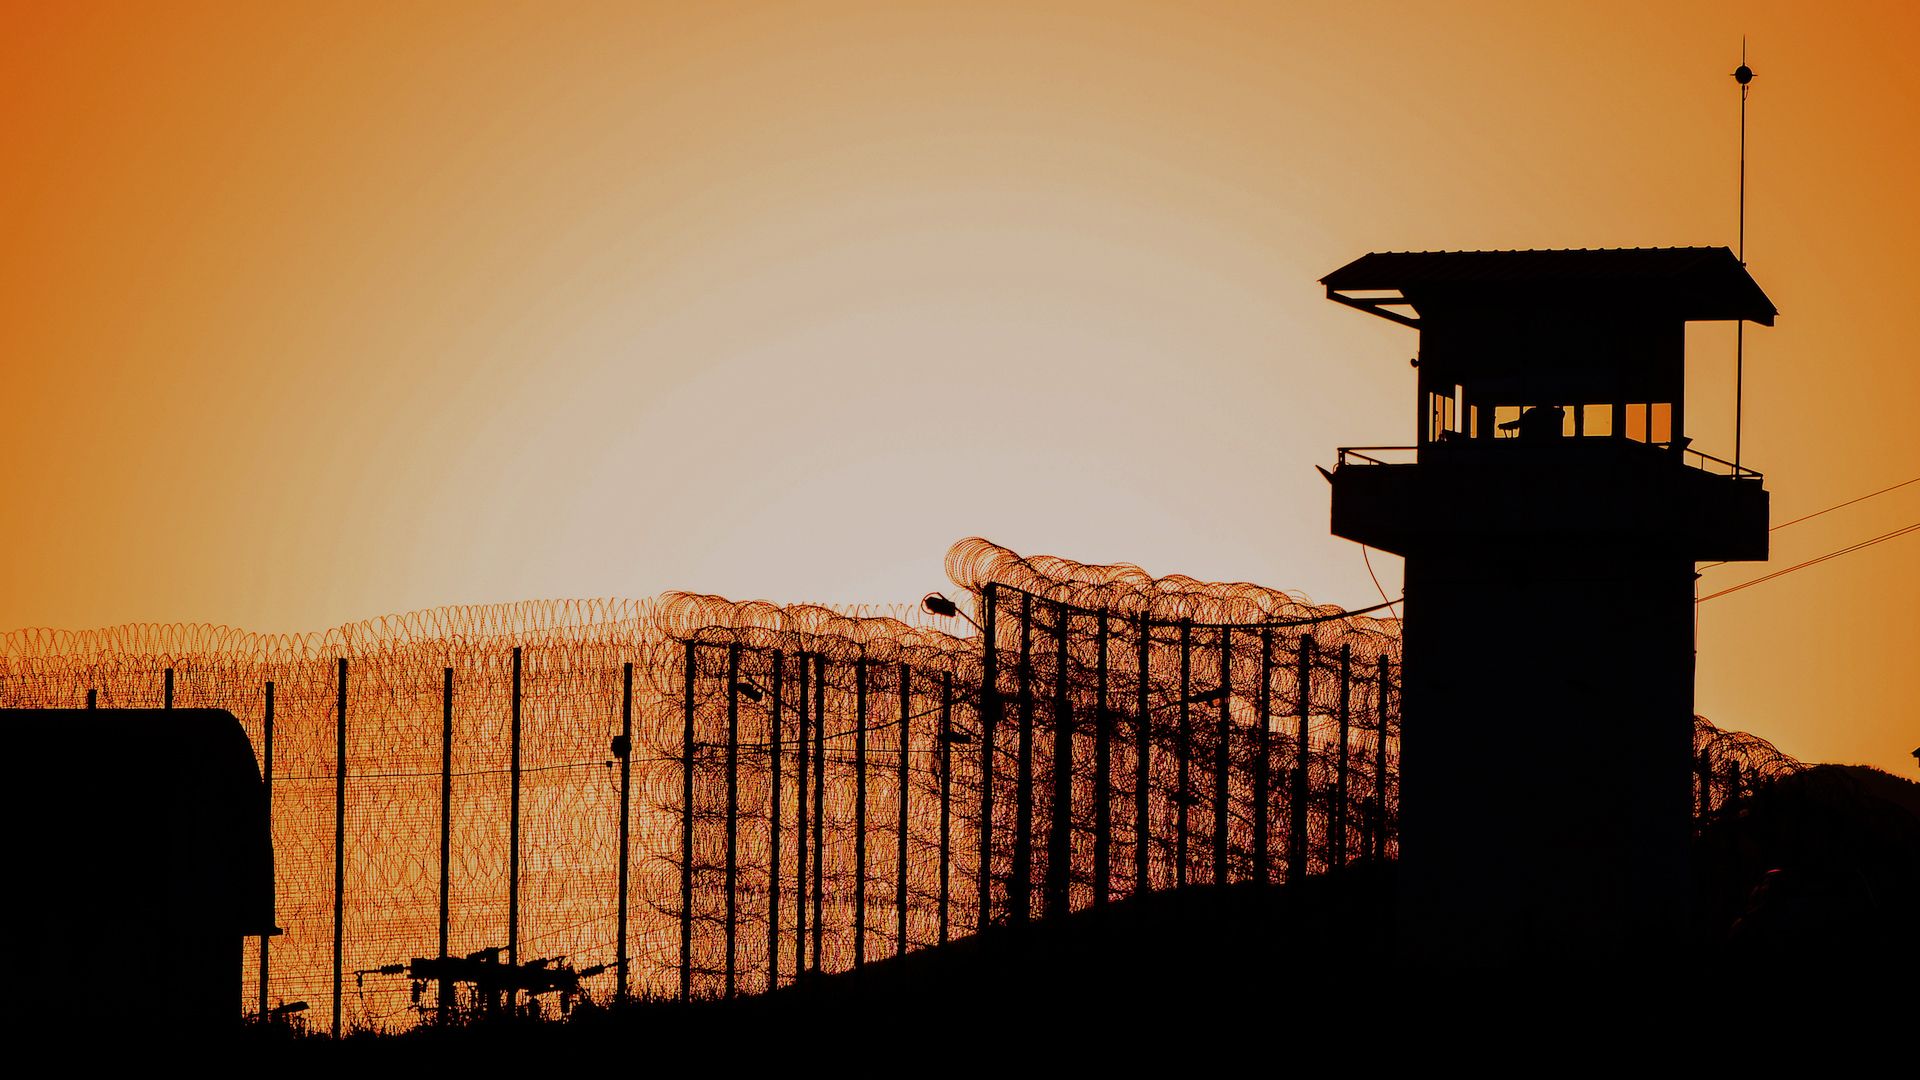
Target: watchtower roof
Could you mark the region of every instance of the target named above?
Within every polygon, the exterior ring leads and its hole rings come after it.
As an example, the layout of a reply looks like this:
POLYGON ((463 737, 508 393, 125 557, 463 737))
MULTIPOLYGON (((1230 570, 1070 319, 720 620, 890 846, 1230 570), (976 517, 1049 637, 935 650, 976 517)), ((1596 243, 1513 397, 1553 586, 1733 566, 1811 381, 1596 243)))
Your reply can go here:
POLYGON ((1414 308, 1531 306, 1657 311, 1688 321, 1741 319, 1771 326, 1778 310, 1727 247, 1676 247, 1412 252, 1374 252, 1361 257, 1322 278, 1329 297, 1411 325, 1418 323, 1381 309, 1382 305, 1414 308), (1340 292, 1398 292, 1400 297, 1347 297, 1340 292))

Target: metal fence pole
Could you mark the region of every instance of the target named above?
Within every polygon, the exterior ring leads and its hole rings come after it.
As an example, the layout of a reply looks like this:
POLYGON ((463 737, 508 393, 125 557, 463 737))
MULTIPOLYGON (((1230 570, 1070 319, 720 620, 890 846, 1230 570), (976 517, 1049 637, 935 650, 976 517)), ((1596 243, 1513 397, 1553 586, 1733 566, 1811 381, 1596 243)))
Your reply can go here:
POLYGON ((1378 862, 1385 859, 1389 823, 1386 812, 1387 786, 1387 754, 1390 677, 1390 659, 1383 655, 1378 659, 1378 682, 1376 705, 1378 733, 1375 750, 1375 776, 1376 826, 1374 859, 1378 862))
MULTIPOLYGON (((269 838, 271 843, 273 820, 273 772, 275 683, 267 680, 264 687, 262 758, 263 797, 265 803, 269 838)), ((263 928, 260 938, 257 980, 257 1012, 260 1022, 266 1020, 269 1001, 270 947, 274 927, 263 928)), ((93 707, 89 691, 89 707, 93 707)))
POLYGON ((976 932, 984 932, 991 924, 991 903, 995 762, 994 758, 1000 703, 998 687, 997 607, 995 583, 989 582, 983 589, 984 625, 982 633, 983 666, 980 709, 981 736, 980 743, 980 768, 981 784, 979 800, 976 932))
POLYGON ((619 838, 617 896, 616 1004, 625 1005, 629 998, 629 945, 628 941, 629 911, 630 856, 633 663, 629 661, 623 664, 622 723, 620 762, 619 838))
POLYGON ((1263 886, 1270 884, 1270 835, 1269 826, 1271 805, 1271 696, 1273 632, 1271 627, 1262 627, 1260 641, 1261 656, 1255 706, 1256 720, 1256 739, 1253 784, 1253 800, 1254 806, 1252 848, 1253 861, 1252 874, 1254 881, 1263 886))
POLYGON ((855 807, 855 870, 853 966, 858 968, 864 965, 865 957, 867 873, 867 784, 866 751, 867 717, 866 657, 862 655, 856 659, 856 706, 854 764, 856 790, 855 807))
POLYGON ((779 986, 780 900, 783 756, 782 741, 784 674, 784 652, 776 648, 772 654, 771 699, 768 746, 769 759, 770 803, 768 885, 768 992, 779 986))
POLYGON ((723 994, 728 999, 735 997, 736 987, 738 891, 738 751, 739 747, 738 716, 740 646, 736 643, 728 646, 727 691, 727 745, 725 762, 726 838, 724 873, 724 893, 725 913, 724 932, 725 948, 723 994))
POLYGON ((697 661, 696 643, 689 639, 685 644, 683 701, 684 705, 683 764, 683 803, 681 849, 681 881, 679 998, 683 1002, 691 1001, 695 800, 694 799, 694 771, 696 748, 695 686, 697 661))
POLYGON ((812 924, 812 971, 818 974, 822 961, 824 885, 826 722, 825 694, 826 674, 826 660, 822 654, 814 654, 814 756, 813 833, 812 924))
POLYGON ((1094 906, 1105 906, 1110 888, 1111 790, 1110 783, 1112 716, 1108 700, 1109 678, 1108 659, 1109 635, 1108 613, 1101 609, 1096 620, 1096 649, 1094 820, 1094 906))
POLYGON ((796 781, 796 801, 794 898, 796 907, 794 973, 796 980, 806 972, 806 946, 808 914, 806 882, 808 877, 809 719, 809 676, 810 658, 803 652, 797 654, 796 781))
POLYGON ((911 670, 908 664, 902 663, 899 668, 898 789, 898 829, 895 876, 896 928, 896 955, 903 955, 908 945, 908 864, 910 772, 911 670))
MULTIPOLYGON (((440 857, 438 931, 438 957, 444 961, 449 955, 451 832, 453 734, 452 711, 454 668, 445 666, 443 673, 442 762, 440 800, 440 857)), ((438 983, 438 1020, 442 1023, 450 1022, 454 1003, 454 981, 443 974, 438 983)))
POLYGON ((1348 790, 1351 678, 1351 643, 1342 643, 1340 659, 1340 693, 1338 719, 1339 738, 1330 862, 1337 867, 1346 863, 1348 812, 1348 790))
POLYGON ((1308 805, 1310 782, 1308 773, 1311 702, 1311 683, 1314 640, 1310 634, 1303 634, 1299 640, 1297 668, 1295 756, 1290 795, 1290 822, 1288 848, 1288 884, 1293 883, 1305 875, 1308 865, 1308 805))
POLYGON ((1134 853, 1135 865, 1134 895, 1142 895, 1151 890, 1151 824, 1150 820, 1151 750, 1152 731, 1150 701, 1151 624, 1148 615, 1142 614, 1138 621, 1136 707, 1135 733, 1136 749, 1134 799, 1136 844, 1134 853))
MULTIPOLYGON (((520 861, 521 778, 522 772, 522 648, 515 645, 512 652, 511 719, 509 888, 507 953, 509 966, 517 966, 520 861)), ((508 991, 509 1012, 517 1011, 519 990, 515 988, 508 991)))
POLYGON ((1218 718, 1213 801, 1213 883, 1218 886, 1230 882, 1229 850, 1230 837, 1229 824, 1231 725, 1231 630, 1224 626, 1220 628, 1218 687, 1220 694, 1218 718))
POLYGON ((941 679, 940 745, 939 750, 940 788, 938 940, 943 944, 949 939, 950 874, 951 866, 951 772, 953 735, 952 730, 952 671, 942 671, 941 679))
POLYGON ((1032 595, 1022 591, 1019 659, 1016 675, 1019 707, 1015 827, 1009 888, 1010 919, 1016 924, 1028 922, 1032 911, 1033 732, 1032 659, 1031 655, 1032 595))
POLYGON ((1176 785, 1176 887, 1183 888, 1187 885, 1190 792, 1191 724, 1191 620, 1182 618, 1179 627, 1180 664, 1179 687, 1179 714, 1176 751, 1177 780, 1176 785))
MULTIPOLYGON (((347 756, 347 695, 348 661, 343 657, 338 660, 336 724, 336 762, 334 910, 333 914, 332 1035, 338 1040, 342 1031, 341 1011, 344 939, 343 933, 345 860, 344 856, 347 756)), ((169 708, 170 704, 171 669, 169 669, 169 708)))
POLYGON ((1052 782, 1044 901, 1045 913, 1050 918, 1066 914, 1070 902, 1073 771, 1073 716, 1068 674, 1068 642, 1069 614, 1065 604, 1055 605, 1056 627, 1052 750, 1050 767, 1052 782))

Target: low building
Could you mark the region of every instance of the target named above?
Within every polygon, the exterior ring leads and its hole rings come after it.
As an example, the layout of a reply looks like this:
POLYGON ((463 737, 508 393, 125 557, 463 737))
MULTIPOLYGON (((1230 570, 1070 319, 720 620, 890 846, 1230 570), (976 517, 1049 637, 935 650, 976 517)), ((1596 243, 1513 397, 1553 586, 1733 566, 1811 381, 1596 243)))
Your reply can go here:
POLYGON ((195 1038, 239 1028, 241 1013, 243 939, 275 932, 273 853, 264 783, 245 730, 230 712, 208 709, 0 709, 0 723, 14 766, 4 785, 16 848, 6 902, 14 948, 9 950, 8 1009, 19 1030, 55 1037, 130 1033, 195 1038))

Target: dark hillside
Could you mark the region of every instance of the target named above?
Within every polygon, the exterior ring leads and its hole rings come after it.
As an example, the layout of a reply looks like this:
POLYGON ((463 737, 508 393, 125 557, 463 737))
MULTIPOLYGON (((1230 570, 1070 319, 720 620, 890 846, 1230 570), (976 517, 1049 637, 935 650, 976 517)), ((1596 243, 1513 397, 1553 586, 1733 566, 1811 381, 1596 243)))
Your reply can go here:
POLYGON ((1780 778, 1743 801, 1735 812, 1708 825, 1696 847, 1696 871, 1701 891, 1702 939, 1716 954, 1743 965, 1818 965, 1882 962, 1897 957, 1911 958, 1920 929, 1920 785, 1865 766, 1820 765, 1780 778))

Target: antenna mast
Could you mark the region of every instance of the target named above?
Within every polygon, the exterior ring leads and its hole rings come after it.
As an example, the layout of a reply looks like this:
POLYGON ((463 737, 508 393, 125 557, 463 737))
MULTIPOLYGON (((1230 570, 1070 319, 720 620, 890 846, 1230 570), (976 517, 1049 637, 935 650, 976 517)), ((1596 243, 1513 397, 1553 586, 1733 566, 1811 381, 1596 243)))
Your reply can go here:
MULTIPOLYGON (((1738 237, 1737 257, 1741 266, 1745 267, 1744 252, 1744 238, 1746 121, 1748 92, 1755 74, 1746 63, 1746 40, 1743 34, 1741 63, 1732 76, 1740 86, 1740 127, 1738 237)), ((1740 476, 1743 394, 1744 319, 1736 321, 1736 415, 1734 456, 1735 476, 1740 476)))

